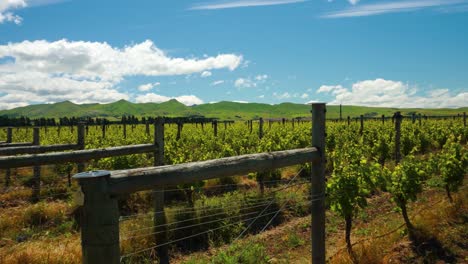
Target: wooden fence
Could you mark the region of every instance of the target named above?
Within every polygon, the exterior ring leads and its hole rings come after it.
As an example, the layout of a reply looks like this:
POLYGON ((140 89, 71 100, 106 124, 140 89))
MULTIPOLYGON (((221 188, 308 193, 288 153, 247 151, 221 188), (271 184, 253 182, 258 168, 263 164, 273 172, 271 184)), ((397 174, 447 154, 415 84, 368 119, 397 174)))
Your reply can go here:
MULTIPOLYGON (((83 263, 120 263, 119 220, 119 211, 116 196, 144 190, 162 189, 167 185, 178 184, 216 178, 226 177, 254 172, 269 170, 308 162, 312 162, 311 191, 312 197, 319 198, 312 201, 312 230, 311 234, 312 242, 312 263, 325 263, 325 208, 324 204, 325 180, 324 174, 325 162, 325 104, 312 104, 312 147, 308 148, 246 155, 190 163, 115 171, 96 171, 81 173, 73 177, 79 181, 84 197, 83 223, 81 236, 82 240, 83 263)), ((163 165, 162 155, 164 140, 161 141, 161 136, 155 135, 155 143, 158 147, 159 154, 155 155, 155 165, 163 165)), ((167 249, 158 251, 161 263, 168 263, 167 249)), ((163 208, 161 199, 155 206, 155 212, 159 212, 163 208)), ((164 237, 160 235, 157 243, 164 243, 164 237)), ((154 218, 164 221, 161 216, 154 218)), ((157 226, 161 226, 162 222, 156 222, 157 226)))

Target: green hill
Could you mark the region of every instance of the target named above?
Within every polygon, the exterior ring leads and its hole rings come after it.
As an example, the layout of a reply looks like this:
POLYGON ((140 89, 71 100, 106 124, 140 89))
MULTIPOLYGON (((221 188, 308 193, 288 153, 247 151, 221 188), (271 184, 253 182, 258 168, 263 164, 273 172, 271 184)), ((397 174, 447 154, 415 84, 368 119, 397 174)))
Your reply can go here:
MULTIPOLYGON (((32 118, 46 117, 47 118, 55 118, 67 116, 84 117, 105 117, 111 119, 117 119, 124 115, 134 115, 138 117, 145 116, 169 116, 171 117, 201 115, 207 117, 214 117, 222 119, 243 120, 261 117, 266 118, 283 118, 306 117, 310 116, 311 105, 288 103, 283 103, 275 105, 256 103, 243 103, 223 101, 221 102, 191 106, 187 106, 174 99, 169 101, 161 103, 133 103, 125 100, 121 100, 107 104, 77 104, 67 101, 51 104, 43 104, 33 105, 7 110, 0 111, 0 116, 16 117, 25 116, 32 118)), ((454 115, 463 113, 468 111, 468 107, 453 109, 430 109, 408 108, 404 109, 355 106, 342 106, 343 114, 343 119, 348 116, 355 117, 361 115, 379 117, 383 114, 389 116, 398 110, 405 114, 410 114, 414 112, 429 115, 454 115)), ((339 118, 339 106, 331 105, 327 107, 327 118, 339 118)))

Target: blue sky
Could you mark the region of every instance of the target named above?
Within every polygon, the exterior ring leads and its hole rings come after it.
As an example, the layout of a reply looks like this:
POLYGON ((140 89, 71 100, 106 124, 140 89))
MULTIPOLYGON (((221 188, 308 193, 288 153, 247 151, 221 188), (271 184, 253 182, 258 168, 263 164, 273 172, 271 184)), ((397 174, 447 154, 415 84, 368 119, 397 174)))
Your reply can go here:
POLYGON ((0 110, 37 103, 49 103, 68 100, 78 103, 106 103, 121 99, 137 102, 159 102, 175 98, 188 105, 226 100, 267 103, 324 101, 333 104, 404 107, 459 107, 468 105, 468 0, 408 0, 388 1, 366 0, 224 0, 179 1, 0 0, 0 110))

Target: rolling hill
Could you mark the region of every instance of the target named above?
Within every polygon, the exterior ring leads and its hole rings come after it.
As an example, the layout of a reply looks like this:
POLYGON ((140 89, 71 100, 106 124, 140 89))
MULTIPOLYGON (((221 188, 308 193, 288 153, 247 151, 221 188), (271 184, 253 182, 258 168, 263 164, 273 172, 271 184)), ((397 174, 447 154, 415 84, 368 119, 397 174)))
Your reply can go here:
MULTIPOLYGON (((237 120, 243 120, 261 117, 266 118, 283 118, 306 117, 310 115, 310 105, 290 103, 283 103, 275 105, 256 103, 243 103, 223 101, 215 103, 187 106, 174 99, 169 101, 161 103, 133 103, 125 100, 121 100, 107 104, 75 104, 69 101, 50 104, 41 104, 33 105, 0 111, 0 116, 16 117, 25 116, 31 118, 38 118, 42 117, 51 118, 55 118, 68 116, 83 117, 105 117, 109 119, 117 119, 124 115, 134 115, 138 117, 145 116, 168 116, 172 117, 181 116, 194 116, 194 115, 224 119, 237 120)), ((411 108, 402 109, 374 107, 352 106, 343 105, 343 118, 349 116, 356 117, 362 114, 368 116, 381 116, 382 114, 389 116, 398 110, 405 114, 409 114, 413 112, 429 115, 456 115, 468 111, 468 107, 453 109, 433 109, 411 108)), ((339 106, 331 105, 327 107, 327 118, 339 118, 339 106)))

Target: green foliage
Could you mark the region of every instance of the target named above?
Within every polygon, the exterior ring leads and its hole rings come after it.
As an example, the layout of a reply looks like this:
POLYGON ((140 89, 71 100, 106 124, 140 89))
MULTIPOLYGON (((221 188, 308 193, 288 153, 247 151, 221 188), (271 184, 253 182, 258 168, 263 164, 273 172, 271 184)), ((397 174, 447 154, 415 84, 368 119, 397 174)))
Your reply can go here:
POLYGON ((468 157, 468 152, 463 148, 462 148, 461 144, 456 142, 455 138, 451 137, 447 141, 443 148, 442 152, 439 159, 439 168, 441 176, 450 200, 450 192, 456 192, 463 182, 465 175, 467 171, 468 157))
POLYGON ((407 156, 402 163, 397 165, 392 172, 388 174, 389 176, 387 188, 388 192, 392 194, 393 200, 396 204, 400 207, 410 201, 416 201, 418 195, 422 190, 422 184, 425 178, 425 173, 422 168, 419 161, 418 161, 412 156, 407 156))

